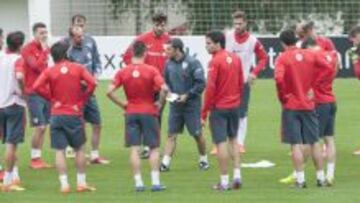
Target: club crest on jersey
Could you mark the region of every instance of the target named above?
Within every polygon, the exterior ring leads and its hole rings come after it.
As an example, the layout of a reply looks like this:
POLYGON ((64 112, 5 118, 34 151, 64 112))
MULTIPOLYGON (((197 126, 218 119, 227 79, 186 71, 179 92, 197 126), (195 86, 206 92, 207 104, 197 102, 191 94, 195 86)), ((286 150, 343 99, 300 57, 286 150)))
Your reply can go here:
POLYGON ((61 67, 60 72, 63 74, 67 74, 69 70, 68 69, 66 66, 62 66, 64 67, 61 67))
POLYGON ((134 70, 132 73, 132 75, 134 78, 138 78, 140 76, 140 72, 138 70, 134 70))
POLYGON ((231 64, 233 60, 232 59, 229 55, 226 59, 226 62, 229 64, 231 64))
POLYGON ((189 65, 187 62, 183 62, 182 65, 183 70, 187 69, 189 65))
POLYGON ((298 54, 295 55, 296 60, 298 61, 302 61, 303 59, 303 55, 298 53, 298 54))

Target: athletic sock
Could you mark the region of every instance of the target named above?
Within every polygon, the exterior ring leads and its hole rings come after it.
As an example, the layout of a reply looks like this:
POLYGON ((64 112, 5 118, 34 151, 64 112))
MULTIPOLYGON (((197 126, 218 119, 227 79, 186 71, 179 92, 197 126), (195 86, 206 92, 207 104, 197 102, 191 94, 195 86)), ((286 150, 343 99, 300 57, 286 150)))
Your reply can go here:
POLYGON ((221 186, 226 187, 228 187, 229 183, 229 175, 227 174, 225 175, 221 175, 220 178, 220 182, 221 186))
POLYGON ((62 175, 60 175, 59 178, 60 184, 62 189, 63 188, 68 188, 69 187, 68 178, 66 174, 62 175))
POLYGON ((138 187, 143 187, 144 185, 141 174, 136 174, 135 176, 134 174, 135 186, 138 187))
POLYGON ((99 158, 99 151, 97 150, 92 150, 90 154, 91 161, 92 160, 94 160, 99 158))
POLYGON ((167 155, 164 155, 163 159, 162 160, 162 164, 168 167, 169 166, 171 161, 171 157, 167 155))
POLYGON ((84 173, 77 173, 77 184, 78 186, 82 186, 86 185, 86 174, 84 173))
POLYGON ((297 171, 296 174, 296 179, 297 183, 304 183, 305 181, 305 175, 304 171, 297 171))
POLYGON ((233 175, 233 179, 235 180, 236 179, 240 179, 241 181, 241 169, 239 168, 234 168, 233 175))
POLYGON ((151 173, 151 177, 152 185, 160 185, 160 172, 158 171, 152 171, 151 173))

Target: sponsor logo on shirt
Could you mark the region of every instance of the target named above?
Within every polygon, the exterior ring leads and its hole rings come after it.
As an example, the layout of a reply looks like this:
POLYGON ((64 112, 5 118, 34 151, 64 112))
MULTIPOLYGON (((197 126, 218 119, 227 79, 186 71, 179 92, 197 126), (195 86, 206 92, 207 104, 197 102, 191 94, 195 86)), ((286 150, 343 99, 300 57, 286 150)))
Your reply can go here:
POLYGON ((187 62, 183 62, 182 65, 183 70, 186 70, 188 68, 189 64, 187 62))

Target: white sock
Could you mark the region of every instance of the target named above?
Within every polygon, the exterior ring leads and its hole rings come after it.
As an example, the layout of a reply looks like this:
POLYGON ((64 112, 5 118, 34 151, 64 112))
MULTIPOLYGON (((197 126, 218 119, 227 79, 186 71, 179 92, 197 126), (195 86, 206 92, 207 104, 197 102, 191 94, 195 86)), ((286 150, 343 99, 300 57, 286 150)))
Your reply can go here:
POLYGON ((77 185, 83 185, 81 186, 86 185, 86 174, 85 173, 81 174, 82 173, 77 173, 77 185))
POLYGON ((239 125, 237 133, 237 138, 238 144, 245 146, 244 145, 247 132, 247 117, 243 117, 245 118, 240 118, 239 121, 239 125))
POLYGON ((333 179, 334 177, 335 167, 335 163, 330 163, 330 161, 327 165, 327 175, 326 173, 327 179, 333 179))
POLYGON ((12 171, 13 175, 13 180, 20 180, 20 178, 18 168, 19 167, 15 166, 13 168, 13 173, 12 171))
POLYGON ((164 155, 163 159, 162 160, 162 164, 163 164, 168 167, 169 166, 171 161, 171 157, 167 155, 164 155))
POLYGON ((136 174, 134 177, 135 182, 135 186, 137 187, 141 187, 144 186, 143 180, 142 179, 141 174, 136 174))
POLYGON ((241 169, 239 168, 234 168, 233 175, 233 179, 240 179, 241 181, 241 169))
POLYGON ((228 187, 229 183, 229 175, 221 175, 220 178, 220 184, 224 187, 228 187))
POLYGON ((151 173, 151 177, 152 185, 160 185, 160 172, 158 171, 152 171, 151 173))
POLYGON ((66 174, 62 175, 61 176, 60 174, 59 179, 61 185, 61 188, 65 188, 69 187, 68 178, 66 174))
POLYGON ((208 158, 207 155, 200 155, 199 162, 206 162, 207 163, 208 162, 208 158))
POLYGON ((31 149, 31 159, 34 159, 41 158, 41 155, 42 153, 40 149, 33 149, 35 148, 31 149))
POLYGON ((13 178, 13 173, 11 172, 5 171, 3 182, 3 185, 8 185, 12 184, 13 178))
POLYGON ((99 158, 99 151, 97 150, 92 150, 90 154, 91 161, 92 160, 99 158))
POLYGON ((304 183, 305 181, 305 175, 304 171, 297 171, 296 174, 296 181, 299 183, 304 183))
POLYGON ((324 170, 319 170, 321 171, 317 171, 316 174, 317 180, 324 181, 325 181, 325 175, 324 170))

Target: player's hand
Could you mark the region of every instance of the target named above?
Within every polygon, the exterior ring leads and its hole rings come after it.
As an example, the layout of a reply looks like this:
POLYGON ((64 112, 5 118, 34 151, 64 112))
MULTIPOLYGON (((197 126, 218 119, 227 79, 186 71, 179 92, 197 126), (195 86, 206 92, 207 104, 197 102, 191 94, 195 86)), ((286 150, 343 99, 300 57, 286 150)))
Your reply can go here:
POLYGON ((161 109, 162 105, 160 101, 157 101, 154 103, 155 105, 158 109, 159 111, 161 109))
POLYGON ((122 102, 121 108, 124 110, 126 110, 128 105, 128 103, 129 102, 126 101, 122 102))
POLYGON ((250 74, 247 80, 247 82, 251 85, 253 85, 254 84, 256 79, 257 79, 257 76, 255 74, 251 73, 250 74))
POLYGON ((206 121, 203 119, 201 119, 201 124, 202 128, 205 128, 206 124, 206 121))
POLYGON ((176 101, 179 103, 185 103, 187 101, 188 95, 186 94, 182 94, 184 95, 180 95, 179 97, 176 101))

